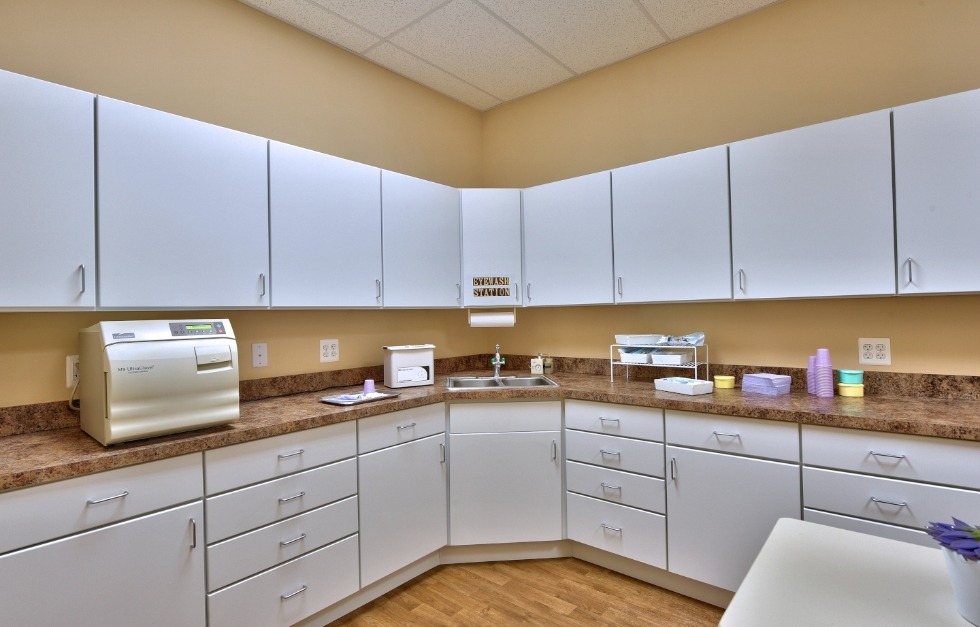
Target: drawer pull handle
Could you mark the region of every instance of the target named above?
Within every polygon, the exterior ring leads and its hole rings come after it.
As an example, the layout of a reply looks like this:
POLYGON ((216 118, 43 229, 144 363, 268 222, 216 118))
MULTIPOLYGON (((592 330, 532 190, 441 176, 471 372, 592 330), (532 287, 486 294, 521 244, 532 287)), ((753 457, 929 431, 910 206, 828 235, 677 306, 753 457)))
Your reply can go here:
POLYGON ((622 528, 618 527, 613 527, 608 525, 604 523, 601 523, 601 527, 606 530, 617 533, 622 533, 622 528))
POLYGON ((307 534, 303 533, 296 538, 286 541, 280 541, 280 545, 284 547, 305 539, 307 536, 307 534))
POLYGON ((618 424, 621 420, 618 418, 610 418, 601 416, 599 417, 600 423, 610 422, 614 422, 618 424))
POLYGON ((126 497, 130 493, 127 491, 120 492, 122 493, 100 499, 94 500, 88 500, 87 505, 91 506, 126 497))
POLYGON ((886 457, 896 459, 905 459, 907 455, 901 454, 894 454, 878 452, 871 450, 869 452, 872 456, 881 457, 886 457))
POLYGON ((280 503, 285 503, 297 499, 301 498, 305 496, 305 492, 301 491, 299 493, 289 497, 283 498, 278 499, 280 503))
POLYGON ((399 430, 408 429, 414 428, 418 424, 416 422, 412 422, 412 423, 405 425, 401 425, 397 426, 398 431, 399 430))
POLYGON ((551 445, 551 460, 553 461, 557 460, 557 455, 558 451, 557 440, 552 440, 551 445))
POLYGON ((278 457, 280 459, 285 459, 297 456, 302 454, 305 452, 304 449, 300 449, 293 452, 285 454, 279 454, 278 457))
POLYGON ((308 586, 304 585, 300 587, 300 588, 293 592, 285 595, 281 595, 281 600, 284 601, 296 596, 306 591, 308 586))
POLYGON ((192 542, 190 546, 191 549, 196 549, 197 545, 197 524, 195 519, 191 517, 190 522, 191 526, 192 542))
POLYGON ((740 433, 730 433, 715 431, 712 432, 717 437, 721 437, 740 438, 740 433))
POLYGON ((622 490, 622 486, 608 484, 604 482, 601 482, 601 487, 605 490, 617 490, 621 492, 622 490))
POLYGON ((676 480, 677 476, 677 462, 676 458, 671 458, 670 463, 670 476, 671 480, 676 480))
POLYGON ((898 507, 907 507, 908 505, 907 501, 897 502, 891 501, 877 498, 872 496, 870 499, 874 503, 890 505, 898 507))
POLYGON ((445 464, 446 460, 446 448, 444 443, 439 443, 440 449, 440 457, 441 455, 440 462, 445 464))
POLYGON ((603 456, 609 455, 610 456, 614 456, 621 457, 621 452, 617 451, 612 451, 604 449, 600 449, 600 454, 603 456))

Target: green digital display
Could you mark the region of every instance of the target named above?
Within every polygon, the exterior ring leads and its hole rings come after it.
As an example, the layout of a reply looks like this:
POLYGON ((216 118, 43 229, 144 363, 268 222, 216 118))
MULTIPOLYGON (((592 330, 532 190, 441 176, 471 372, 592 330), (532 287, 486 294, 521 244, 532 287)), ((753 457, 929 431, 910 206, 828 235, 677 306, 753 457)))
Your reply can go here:
POLYGON ((212 329, 212 324, 188 324, 184 327, 188 330, 208 330, 212 329))

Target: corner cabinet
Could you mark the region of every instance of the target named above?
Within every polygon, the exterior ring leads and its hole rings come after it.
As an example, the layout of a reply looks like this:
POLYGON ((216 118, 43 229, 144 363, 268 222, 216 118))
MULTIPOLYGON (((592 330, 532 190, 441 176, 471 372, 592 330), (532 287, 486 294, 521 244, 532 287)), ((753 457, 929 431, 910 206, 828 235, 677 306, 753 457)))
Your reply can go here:
POLYGON ((492 306, 520 306, 522 302, 522 258, 521 189, 460 189, 461 240, 462 244, 463 305, 467 307, 492 306))
POLYGON ((898 293, 905 294, 966 292, 980 292, 980 275, 975 270, 980 264, 977 242, 980 237, 980 89, 899 107, 893 110, 894 122, 898 293))
POLYGON ((524 189, 523 196, 525 283, 524 296, 526 306, 609 304, 613 302, 612 227, 610 173, 606 171, 524 189))
POLYGON ((97 122, 99 201, 99 306, 106 309, 264 307, 269 305, 269 257, 267 139, 100 96, 97 100, 97 122))
POLYGON ((460 306, 462 301, 459 202, 459 190, 444 185, 384 170, 382 174, 383 292, 384 306, 389 307, 445 308, 460 306))
POLYGON ((734 294, 736 299, 756 299, 879 295, 895 294, 894 233, 890 114, 886 110, 842 119, 737 142, 730 145, 732 246, 734 294))
POLYGON ((0 70, 0 191, 0 299, 0 309, 93 309, 95 305, 95 166, 94 95, 0 70))
POLYGON ((269 149, 269 194, 271 266, 276 285, 271 299, 273 307, 380 307, 382 303, 381 212, 381 172, 378 168, 270 140, 269 149))
POLYGON ((732 298, 728 173, 728 147, 720 146, 612 170, 612 202, 616 303, 627 303, 720 300, 732 298))

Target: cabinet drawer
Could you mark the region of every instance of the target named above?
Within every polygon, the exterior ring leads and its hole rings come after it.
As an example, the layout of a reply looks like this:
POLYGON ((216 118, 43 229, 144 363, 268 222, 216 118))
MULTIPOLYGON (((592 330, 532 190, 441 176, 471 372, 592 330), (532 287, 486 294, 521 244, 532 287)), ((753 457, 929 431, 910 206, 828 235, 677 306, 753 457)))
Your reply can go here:
POLYGON ((207 542, 211 543, 344 498, 357 492, 356 458, 322 467, 206 499, 206 514, 207 542))
POLYGON ((802 429, 802 451, 804 464, 912 480, 980 489, 980 443, 858 430, 804 425, 802 429))
POLYGON ((358 539, 355 535, 308 554, 208 596, 208 627, 240 627, 244 625, 261 625, 265 627, 284 627, 295 623, 355 593, 358 589, 358 539))
POLYGON ((567 494, 567 535, 569 539, 660 568, 666 569, 666 520, 664 516, 574 494, 567 494))
POLYGON ((226 447, 205 452, 205 468, 206 490, 209 495, 312 468, 356 455, 356 430, 355 421, 347 422, 226 447))
POLYGON ((659 513, 664 513, 666 498, 664 483, 662 479, 650 477, 568 461, 566 465, 566 484, 567 490, 591 497, 659 513))
POLYGON ((920 528, 927 526, 930 521, 948 521, 952 515, 965 521, 980 520, 980 493, 961 489, 927 485, 905 481, 810 468, 803 468, 803 495, 805 507, 901 525, 920 528))
POLYGON ((666 443, 723 452, 795 462, 799 462, 799 439, 797 423, 772 421, 757 419, 671 410, 665 410, 666 443))
POLYGON ((566 459, 632 472, 659 477, 664 477, 664 449, 663 444, 578 431, 567 430, 565 435, 566 439, 566 459))
POLYGON ((139 465, 122 468, 0 494, 0 509, 3 513, 3 531, 0 535, 0 553, 124 519, 203 497, 201 454, 195 453, 139 465))
POLYGON ((566 428, 654 441, 663 441, 664 434, 662 409, 647 408, 615 404, 573 400, 568 400, 565 404, 565 424, 566 428))
POLYGON ((356 495, 346 499, 207 547, 208 565, 208 590, 213 591, 342 538, 358 532, 358 505, 356 495))
POLYGON ((878 522, 865 520, 804 508, 802 518, 806 521, 877 536, 911 543, 932 548, 938 548, 938 544, 923 530, 916 530, 878 522))
POLYGON ((358 438, 358 452, 362 454, 444 432, 446 427, 445 403, 414 408, 357 420, 358 438))
POLYGON ((559 431, 561 427, 561 404, 558 400, 544 402, 514 402, 450 404, 450 433, 496 433, 542 431, 559 431))

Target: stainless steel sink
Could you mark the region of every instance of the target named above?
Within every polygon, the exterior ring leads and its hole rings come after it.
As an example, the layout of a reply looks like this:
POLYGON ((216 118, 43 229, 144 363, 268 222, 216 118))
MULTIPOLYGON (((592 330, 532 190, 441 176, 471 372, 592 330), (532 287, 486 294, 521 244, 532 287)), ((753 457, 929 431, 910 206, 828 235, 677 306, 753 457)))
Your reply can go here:
POLYGON ((448 377, 447 382, 447 389, 451 390, 472 389, 501 389, 519 387, 555 387, 559 385, 550 378, 540 375, 532 376, 504 376, 497 379, 493 377, 448 377))

